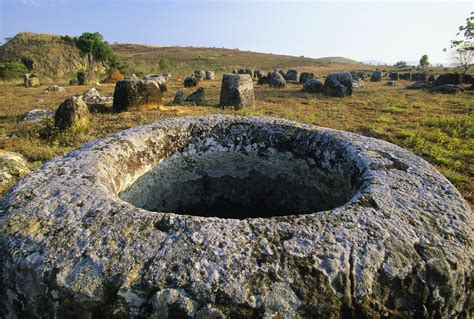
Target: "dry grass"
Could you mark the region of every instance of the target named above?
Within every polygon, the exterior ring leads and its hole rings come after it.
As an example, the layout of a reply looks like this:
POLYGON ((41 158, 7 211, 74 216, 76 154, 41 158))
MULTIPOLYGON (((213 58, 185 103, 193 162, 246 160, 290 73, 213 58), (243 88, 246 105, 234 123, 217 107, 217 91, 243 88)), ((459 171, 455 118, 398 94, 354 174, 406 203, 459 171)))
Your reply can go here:
MULTIPOLYGON (((238 111, 222 110, 217 107, 219 101, 220 73, 215 81, 205 81, 200 84, 206 91, 206 106, 173 106, 172 102, 175 92, 180 88, 188 95, 196 89, 182 89, 182 78, 174 78, 169 81, 164 105, 151 110, 139 112, 127 112, 119 114, 97 114, 93 116, 92 123, 87 130, 71 134, 65 134, 46 139, 40 136, 45 124, 28 124, 18 121, 25 112, 35 108, 43 108, 54 109, 68 96, 81 93, 90 87, 66 86, 66 92, 47 94, 42 93, 44 86, 37 88, 25 88, 13 83, 4 83, 0 85, 0 148, 21 153, 35 166, 54 156, 59 155, 87 141, 127 128, 148 123, 168 117, 217 113, 281 117, 293 120, 357 133, 386 140, 406 148, 423 157, 437 168, 454 183, 470 203, 474 204, 474 167, 473 163, 474 141, 473 96, 468 94, 448 95, 434 95, 427 92, 404 90, 405 82, 401 81, 399 87, 388 87, 383 83, 366 83, 366 88, 355 90, 354 96, 347 98, 331 98, 316 94, 302 93, 300 85, 290 85, 282 89, 273 89, 266 86, 255 86, 256 103, 253 108, 238 111)), ((114 84, 106 84, 98 88, 102 95, 113 95, 114 84)))

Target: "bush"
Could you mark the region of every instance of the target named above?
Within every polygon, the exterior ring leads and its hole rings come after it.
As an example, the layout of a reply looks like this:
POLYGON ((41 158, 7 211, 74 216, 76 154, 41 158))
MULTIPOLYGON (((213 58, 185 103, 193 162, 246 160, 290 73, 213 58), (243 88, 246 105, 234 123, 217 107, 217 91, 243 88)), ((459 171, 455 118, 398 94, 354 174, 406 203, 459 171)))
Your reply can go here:
POLYGON ((28 71, 27 67, 23 64, 17 63, 6 63, 1 65, 0 66, 0 78, 4 80, 12 80, 16 79, 21 78, 23 74, 27 73, 28 71))

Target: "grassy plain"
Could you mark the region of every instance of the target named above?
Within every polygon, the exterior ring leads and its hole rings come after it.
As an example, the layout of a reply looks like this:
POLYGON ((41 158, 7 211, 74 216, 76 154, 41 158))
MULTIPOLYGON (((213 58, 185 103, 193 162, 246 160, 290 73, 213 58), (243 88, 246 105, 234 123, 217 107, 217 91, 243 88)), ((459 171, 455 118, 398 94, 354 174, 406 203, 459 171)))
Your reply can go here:
MULTIPOLYGON (((217 73, 216 80, 200 82, 206 91, 206 102, 204 106, 176 106, 172 104, 175 92, 180 89, 189 95, 194 89, 182 89, 183 75, 172 78, 168 83, 168 91, 164 97, 164 105, 143 112, 128 112, 117 114, 93 114, 90 126, 85 130, 73 133, 53 134, 44 137, 44 130, 48 123, 29 124, 19 121, 24 113, 32 109, 39 108, 54 110, 68 96, 80 94, 92 86, 66 86, 66 82, 57 84, 65 85, 66 91, 61 93, 42 93, 45 87, 25 88, 18 83, 0 83, 0 149, 22 153, 28 160, 33 168, 51 158, 79 146, 83 143, 117 131, 169 117, 217 113, 278 117, 352 132, 389 141, 408 149, 421 156, 431 163, 453 183, 470 203, 474 205, 474 118, 473 114, 474 96, 465 93, 454 95, 436 95, 421 91, 411 91, 404 88, 410 82, 400 81, 397 87, 389 87, 385 85, 386 81, 379 83, 366 82, 365 88, 355 90, 354 96, 345 98, 334 98, 301 92, 301 85, 288 85, 284 88, 278 89, 255 85, 256 102, 255 107, 238 111, 218 109, 221 74, 217 73)), ((114 84, 105 84, 97 88, 103 96, 113 95, 114 84)), ((320 74, 327 72, 325 67, 313 70, 320 74)))

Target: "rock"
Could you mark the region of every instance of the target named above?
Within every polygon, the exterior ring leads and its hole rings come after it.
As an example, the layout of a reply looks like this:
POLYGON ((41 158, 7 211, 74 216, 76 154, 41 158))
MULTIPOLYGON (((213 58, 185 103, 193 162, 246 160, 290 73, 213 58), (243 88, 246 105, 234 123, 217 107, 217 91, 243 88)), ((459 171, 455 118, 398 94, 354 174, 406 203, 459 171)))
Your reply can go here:
POLYGON ((435 86, 429 90, 430 93, 434 93, 451 94, 455 94, 460 92, 464 92, 464 90, 461 86, 457 85, 449 84, 445 84, 443 85, 435 86))
POLYGON ((265 73, 261 70, 256 70, 254 73, 254 74, 257 79, 261 79, 260 78, 265 76, 265 73))
POLYGON ((285 76, 285 72, 281 69, 277 69, 279 70, 276 70, 276 72, 280 73, 282 76, 283 78, 285 76))
POLYGON ((417 82, 407 86, 406 89, 415 90, 427 90, 432 88, 433 86, 431 83, 427 82, 417 82))
POLYGON ((88 108, 82 97, 83 96, 75 96, 65 100, 58 108, 55 113, 55 126, 61 130, 76 129, 80 129, 84 128, 88 125, 89 119, 89 113, 88 108))
POLYGON ((324 94, 329 96, 338 97, 352 96, 352 78, 350 73, 330 73, 326 78, 324 84, 324 94))
POLYGON ((264 76, 259 77, 257 83, 259 85, 269 84, 269 77, 264 75, 264 76))
POLYGON ((205 92, 204 88, 200 87, 197 91, 193 92, 192 94, 187 97, 186 96, 185 102, 189 102, 193 104, 194 105, 203 105, 205 101, 205 92))
POLYGON ((100 93, 94 88, 92 88, 86 91, 82 94, 84 101, 86 101, 90 100, 94 98, 100 97, 100 93))
POLYGON ((215 73, 213 71, 207 70, 205 71, 206 75, 206 80, 214 80, 215 78, 215 73))
POLYGON ((361 78, 357 77, 358 78, 353 78, 352 81, 352 87, 355 89, 359 89, 364 87, 365 85, 361 78))
POLYGON ((295 82, 299 83, 299 75, 298 71, 294 70, 288 70, 285 75, 284 78, 286 81, 297 81, 295 82))
POLYGON ((367 73, 363 71, 351 71, 350 73, 353 79, 353 80, 357 78, 358 78, 362 80, 366 79, 367 77, 367 73))
POLYGON ((193 87, 197 86, 198 82, 198 80, 193 76, 189 76, 185 78, 184 83, 184 87, 188 88, 189 87, 193 87))
POLYGON ((390 75, 388 76, 390 80, 394 81, 398 81, 400 78, 399 73, 397 72, 393 72, 388 74, 390 75))
MULTIPOLYGON (((3 150, 0 149, 0 188, 3 192, 7 188, 13 183, 25 176, 30 172, 30 169, 28 163, 24 157, 20 154, 3 150)), ((2 314, 0 309, 0 315, 2 314)))
POLYGON ((84 72, 77 72, 77 77, 78 85, 86 85, 92 82, 92 77, 84 72))
POLYGON ((276 71, 273 71, 268 74, 268 82, 271 88, 272 87, 282 87, 286 85, 286 82, 282 74, 276 71))
POLYGON ((78 85, 78 80, 76 79, 70 79, 69 81, 69 85, 71 86, 75 86, 78 85))
POLYGON ((306 81, 303 87, 303 91, 305 92, 312 93, 319 93, 323 92, 323 87, 324 87, 323 83, 319 80, 315 79, 310 79, 306 81))
POLYGON ((126 79, 117 82, 115 86, 113 102, 113 111, 117 112, 138 110, 142 105, 153 104, 157 105, 162 104, 162 94, 159 85, 154 81, 149 81, 143 80, 135 81, 126 79))
POLYGON ((24 86, 27 87, 35 87, 40 86, 39 78, 34 74, 26 74, 23 76, 24 82, 24 86))
POLYGON ((206 74, 205 70, 198 70, 194 71, 194 74, 193 74, 195 78, 199 81, 204 80, 206 78, 206 74))
POLYGON ((168 74, 164 75, 167 80, 169 80, 171 77, 172 79, 172 77, 171 73, 166 73, 168 74))
POLYGON ((417 72, 419 73, 412 73, 411 76, 411 80, 419 82, 417 81, 423 82, 427 81, 427 74, 422 72, 417 72))
POLYGON ((375 70, 377 71, 373 71, 370 79, 371 82, 381 82, 382 80, 382 73, 383 72, 375 70))
POLYGON ((399 79, 402 80, 411 80, 411 74, 410 72, 406 72, 404 73, 399 73, 399 79))
POLYGON ((101 82, 108 83, 115 83, 120 80, 123 80, 125 77, 123 75, 118 72, 112 72, 101 82))
POLYGON ((54 116, 55 112, 51 110, 41 109, 34 109, 30 111, 29 111, 23 116, 22 121, 27 122, 39 122, 46 118, 49 118, 54 116))
POLYGON ((385 84, 388 86, 396 86, 397 84, 397 82, 392 80, 393 81, 389 81, 385 84))
POLYGON ((431 76, 430 74, 427 81, 430 82, 435 82, 437 77, 435 75, 431 74, 431 76))
POLYGON ((304 84, 309 80, 314 79, 315 77, 314 73, 310 72, 302 72, 300 75, 299 79, 299 83, 304 84))
POLYGON ((176 92, 173 103, 179 105, 184 103, 186 99, 186 98, 183 91, 180 90, 176 92))
POLYGON ((50 85, 42 92, 45 93, 50 93, 63 92, 65 91, 64 87, 61 87, 57 85, 53 84, 54 85, 50 85))
POLYGON ((140 79, 137 75, 133 73, 132 75, 131 73, 131 76, 125 79, 135 80, 133 81, 139 81, 140 79))
POLYGON ((155 74, 148 74, 150 75, 145 75, 142 79, 142 80, 149 81, 155 81, 158 85, 160 89, 161 93, 163 93, 167 91, 166 78, 163 76, 155 74))
POLYGON ((161 319, 165 310, 172 317, 218 315, 233 318, 286 315, 296 318, 337 318, 346 313, 348 317, 367 318, 395 317, 452 318, 468 313, 474 269, 473 252, 472 212, 469 205, 451 183, 423 159, 406 150, 387 142, 346 132, 271 118, 214 115, 168 119, 117 133, 89 143, 63 157, 53 158, 19 182, 0 202, 0 268, 0 313, 1 317, 56 318, 72 317, 133 318, 154 314, 161 319))
POLYGON ((253 83, 250 75, 246 74, 224 74, 222 81, 220 95, 220 107, 224 108, 228 108, 241 109, 245 107, 249 107, 253 106, 255 101, 254 94, 253 83))
POLYGON ((462 77, 462 83, 467 84, 474 84, 474 75, 470 74, 463 74, 462 77))
POLYGON ((462 84, 462 75, 458 73, 445 73, 439 75, 434 84, 435 86, 439 86, 447 84, 458 85, 462 84))
POLYGON ((246 74, 250 75, 251 78, 254 78, 255 77, 254 72, 254 70, 249 69, 245 68, 247 69, 240 69, 238 72, 238 74, 246 74))

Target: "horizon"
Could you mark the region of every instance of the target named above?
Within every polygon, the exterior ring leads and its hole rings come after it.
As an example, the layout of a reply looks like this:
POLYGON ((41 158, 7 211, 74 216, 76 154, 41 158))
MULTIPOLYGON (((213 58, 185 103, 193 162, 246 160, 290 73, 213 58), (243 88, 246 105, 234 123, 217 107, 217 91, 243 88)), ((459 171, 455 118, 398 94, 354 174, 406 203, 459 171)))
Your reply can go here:
POLYGON ((343 57, 361 62, 376 61, 390 65, 401 60, 409 62, 418 61, 422 54, 428 54, 431 64, 450 64, 449 54, 443 51, 455 37, 459 27, 474 8, 474 4, 469 1, 446 2, 438 1, 434 2, 418 1, 414 3, 404 1, 392 2, 367 2, 351 1, 325 2, 321 1, 292 3, 280 1, 276 3, 261 1, 256 3, 228 1, 208 1, 201 3, 190 1, 167 2, 142 0, 131 3, 121 0, 103 2, 92 0, 79 1, 75 0, 3 0, 0 5, 0 35, 2 39, 12 37, 20 32, 27 32, 77 36, 84 32, 99 32, 108 43, 135 44, 164 47, 172 46, 221 48, 313 58, 332 57, 343 57))

